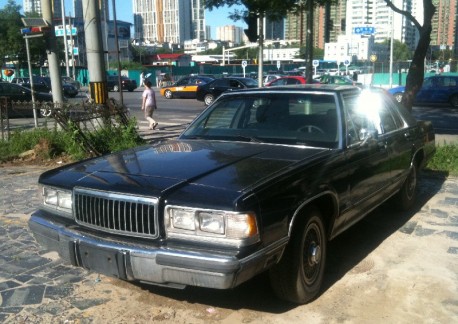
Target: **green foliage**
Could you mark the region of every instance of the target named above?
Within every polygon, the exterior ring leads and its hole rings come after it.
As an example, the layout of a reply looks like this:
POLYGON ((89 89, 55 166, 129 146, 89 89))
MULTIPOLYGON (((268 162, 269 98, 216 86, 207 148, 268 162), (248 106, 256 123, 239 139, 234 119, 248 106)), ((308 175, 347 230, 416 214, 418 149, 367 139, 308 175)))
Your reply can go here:
MULTIPOLYGON (((42 128, 36 129, 16 132, 12 134, 9 141, 0 141, 0 162, 4 162, 18 157, 22 153, 34 149, 36 154, 39 154, 41 159, 50 159, 65 155, 69 156, 74 160, 79 160, 89 157, 83 149, 78 141, 79 135, 75 128, 69 131, 53 130, 42 128)), ((88 132, 83 134, 88 138, 98 151, 103 154, 117 151, 137 146, 145 143, 143 139, 139 137, 136 131, 136 119, 131 119, 127 126, 117 126, 105 127, 95 132, 88 132)))
POLYGON ((0 12, 0 59, 3 60, 7 57, 6 61, 11 60, 16 60, 17 56, 24 52, 24 41, 20 32, 20 30, 23 26, 20 12, 21 6, 17 5, 14 0, 8 0, 8 2, 0 12))
POLYGON ((458 176, 458 145, 454 144, 449 145, 443 145, 437 146, 435 155, 433 157, 430 161, 427 166, 428 169, 439 171, 443 171, 447 172, 451 175, 458 176))

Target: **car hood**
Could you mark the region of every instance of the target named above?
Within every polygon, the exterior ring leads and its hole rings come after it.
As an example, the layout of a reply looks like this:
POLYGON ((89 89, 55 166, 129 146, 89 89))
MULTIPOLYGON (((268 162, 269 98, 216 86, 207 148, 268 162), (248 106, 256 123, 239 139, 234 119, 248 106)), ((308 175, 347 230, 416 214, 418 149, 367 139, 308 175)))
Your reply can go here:
POLYGON ((88 160, 46 172, 40 176, 39 183, 68 188, 75 186, 136 194, 159 195, 164 192, 178 189, 188 185, 197 186, 200 191, 203 187, 227 191, 240 192, 249 189, 261 181, 286 171, 294 164, 304 160, 311 160, 329 151, 329 149, 293 146, 272 145, 255 143, 189 140, 174 140, 136 148, 94 159, 88 160))

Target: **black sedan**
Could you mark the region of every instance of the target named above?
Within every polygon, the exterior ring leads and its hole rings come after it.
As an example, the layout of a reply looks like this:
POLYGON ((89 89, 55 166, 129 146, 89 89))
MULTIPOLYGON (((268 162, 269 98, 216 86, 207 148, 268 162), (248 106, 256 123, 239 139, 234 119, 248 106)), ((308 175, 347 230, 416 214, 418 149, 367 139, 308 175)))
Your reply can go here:
MULTIPOLYGON (((51 82, 51 78, 49 77, 33 76, 33 80, 34 90, 38 92, 44 92, 51 93, 52 91, 51 82)), ((62 80, 62 87, 63 95, 67 97, 74 98, 79 92, 77 88, 71 84, 67 83, 62 80)), ((10 82, 15 83, 27 88, 31 88, 30 79, 27 77, 23 77, 19 78, 15 78, 10 82)))
MULTIPOLYGON (((129 78, 125 76, 121 76, 121 86, 123 91, 126 90, 130 92, 132 92, 138 87, 137 84, 136 80, 130 79, 129 78)), ((107 76, 107 87, 108 91, 120 92, 118 91, 120 90, 119 83, 119 77, 117 76, 107 76)))
MULTIPOLYGON (((7 105, 8 109, 8 117, 29 117, 33 116, 32 103, 32 93, 30 89, 19 85, 7 82, 0 82, 0 97, 6 98, 8 103, 7 105), (24 103, 31 103, 28 105, 24 103)), ((52 95, 48 93, 35 92, 35 98, 37 106, 41 107, 40 111, 41 115, 46 116, 49 110, 44 103, 50 102, 54 101, 52 95)))
POLYGON ((47 249, 56 251, 69 263, 122 279, 178 288, 188 285, 229 290, 265 271, 269 272, 273 289, 279 297, 297 303, 307 303, 319 294, 326 262, 328 242, 387 200, 403 210, 411 207, 415 200, 418 173, 434 152, 434 134, 430 123, 417 121, 386 92, 362 90, 352 86, 305 85, 301 86, 260 88, 226 92, 193 121, 177 140, 164 141, 88 160, 46 172, 39 177, 42 205, 30 218, 29 225, 37 240, 47 249))
POLYGON ((228 77, 226 78, 216 79, 208 83, 204 84, 198 86, 196 94, 196 99, 205 103, 205 105, 209 105, 218 97, 224 92, 230 90, 237 90, 249 88, 254 88, 258 87, 258 81, 252 78, 236 77, 228 77))

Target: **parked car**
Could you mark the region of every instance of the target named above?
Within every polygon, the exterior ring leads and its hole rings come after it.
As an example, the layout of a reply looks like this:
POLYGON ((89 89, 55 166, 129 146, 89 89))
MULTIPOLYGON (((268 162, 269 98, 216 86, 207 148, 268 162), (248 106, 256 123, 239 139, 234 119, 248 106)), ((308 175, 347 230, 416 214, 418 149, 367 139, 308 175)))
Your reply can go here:
MULTIPOLYGON (((137 84, 136 80, 130 79, 129 78, 125 76, 121 76, 121 80, 122 88, 123 92, 125 90, 132 92, 138 87, 137 84)), ((116 76, 110 75, 111 76, 107 76, 107 87, 108 91, 120 92, 119 91, 119 79, 117 75, 116 76)))
POLYGON ((160 90, 161 95, 168 99, 176 98, 180 97, 181 98, 196 98, 196 94, 198 86, 202 85, 214 80, 214 78, 205 76, 186 76, 169 86, 162 87, 160 90))
POLYGON ((285 75, 279 74, 268 74, 264 77, 263 84, 264 85, 265 85, 272 81, 281 77, 285 75))
MULTIPOLYGON (((416 104, 449 104, 456 108, 458 107, 458 76, 451 76, 439 75, 437 76, 426 77, 421 88, 416 95, 414 102, 416 104)), ((395 98, 399 102, 401 102, 403 94, 405 90, 405 86, 399 86, 388 90, 395 98)))
MULTIPOLYGON (((73 98, 77 96, 79 92, 77 88, 71 84, 67 83, 62 79, 62 85, 63 95, 70 98, 73 98)), ((51 78, 49 77, 41 77, 41 78, 48 86, 51 93, 51 78)))
MULTIPOLYGON (((22 109, 16 108, 15 102, 22 102, 20 103, 28 102, 32 103, 32 93, 30 89, 13 83, 7 82, 0 82, 0 97, 6 97, 8 101, 8 117, 33 117, 33 109, 22 109)), ((35 91, 35 101, 38 103, 49 102, 53 102, 52 94, 40 92, 35 91)), ((44 117, 49 109, 40 105, 41 109, 40 112, 44 117)))
MULTIPOLYGON (((277 86, 291 85, 302 84, 307 84, 306 78, 302 76, 286 76, 284 77, 278 78, 270 82, 265 85, 266 87, 277 86)), ((313 82, 311 83, 319 83, 318 81, 312 80, 313 82)))
POLYGON ((227 77, 213 80, 203 85, 199 85, 196 94, 196 99, 205 103, 205 105, 209 105, 225 91, 238 90, 248 88, 253 88, 258 87, 258 81, 254 79, 250 78, 242 77, 227 77))
POLYGON ((225 92, 190 124, 178 139, 158 142, 69 165, 45 172, 39 178, 41 207, 30 216, 29 227, 44 249, 57 251, 66 262, 121 279, 181 288, 188 285, 229 290, 265 271, 269 272, 273 289, 279 297, 295 303, 305 303, 318 296, 323 280, 328 242, 333 239, 387 200, 400 209, 407 209, 414 205, 419 171, 434 153, 434 132, 430 122, 418 121, 383 89, 370 91, 351 86, 321 85, 305 85, 297 87, 279 87, 244 89, 225 92))
POLYGON ((358 82, 354 82, 350 77, 346 76, 335 75, 325 74, 315 78, 315 80, 322 84, 332 84, 349 85, 353 85, 353 84, 361 87, 362 83, 358 82))
POLYGON ((63 76, 62 79, 63 82, 69 84, 73 85, 78 91, 81 89, 81 83, 78 81, 73 79, 73 78, 65 76, 63 76))
MULTIPOLYGON (((39 92, 52 93, 51 81, 50 77, 33 76, 33 80, 34 90, 39 92)), ((67 97, 73 98, 78 94, 78 90, 72 85, 66 83, 62 81, 62 87, 63 95, 67 97)), ((20 77, 18 78, 13 78, 11 82, 15 83, 27 88, 31 88, 30 81, 30 77, 20 77)))
MULTIPOLYGON (((31 77, 33 78, 34 90, 38 92, 42 92, 49 93, 51 92, 51 85, 42 78, 44 77, 36 76, 31 77)), ((28 77, 16 77, 11 80, 11 83, 20 85, 27 88, 30 88, 30 78, 28 77)))

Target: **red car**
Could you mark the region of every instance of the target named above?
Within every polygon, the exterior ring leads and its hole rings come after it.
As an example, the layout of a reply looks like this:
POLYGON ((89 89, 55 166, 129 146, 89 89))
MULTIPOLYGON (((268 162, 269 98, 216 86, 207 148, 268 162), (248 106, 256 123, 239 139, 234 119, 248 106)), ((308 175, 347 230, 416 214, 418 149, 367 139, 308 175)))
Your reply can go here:
POLYGON ((293 85, 302 84, 306 84, 307 82, 305 77, 299 76, 285 76, 276 79, 266 84, 266 87, 274 86, 293 85))

